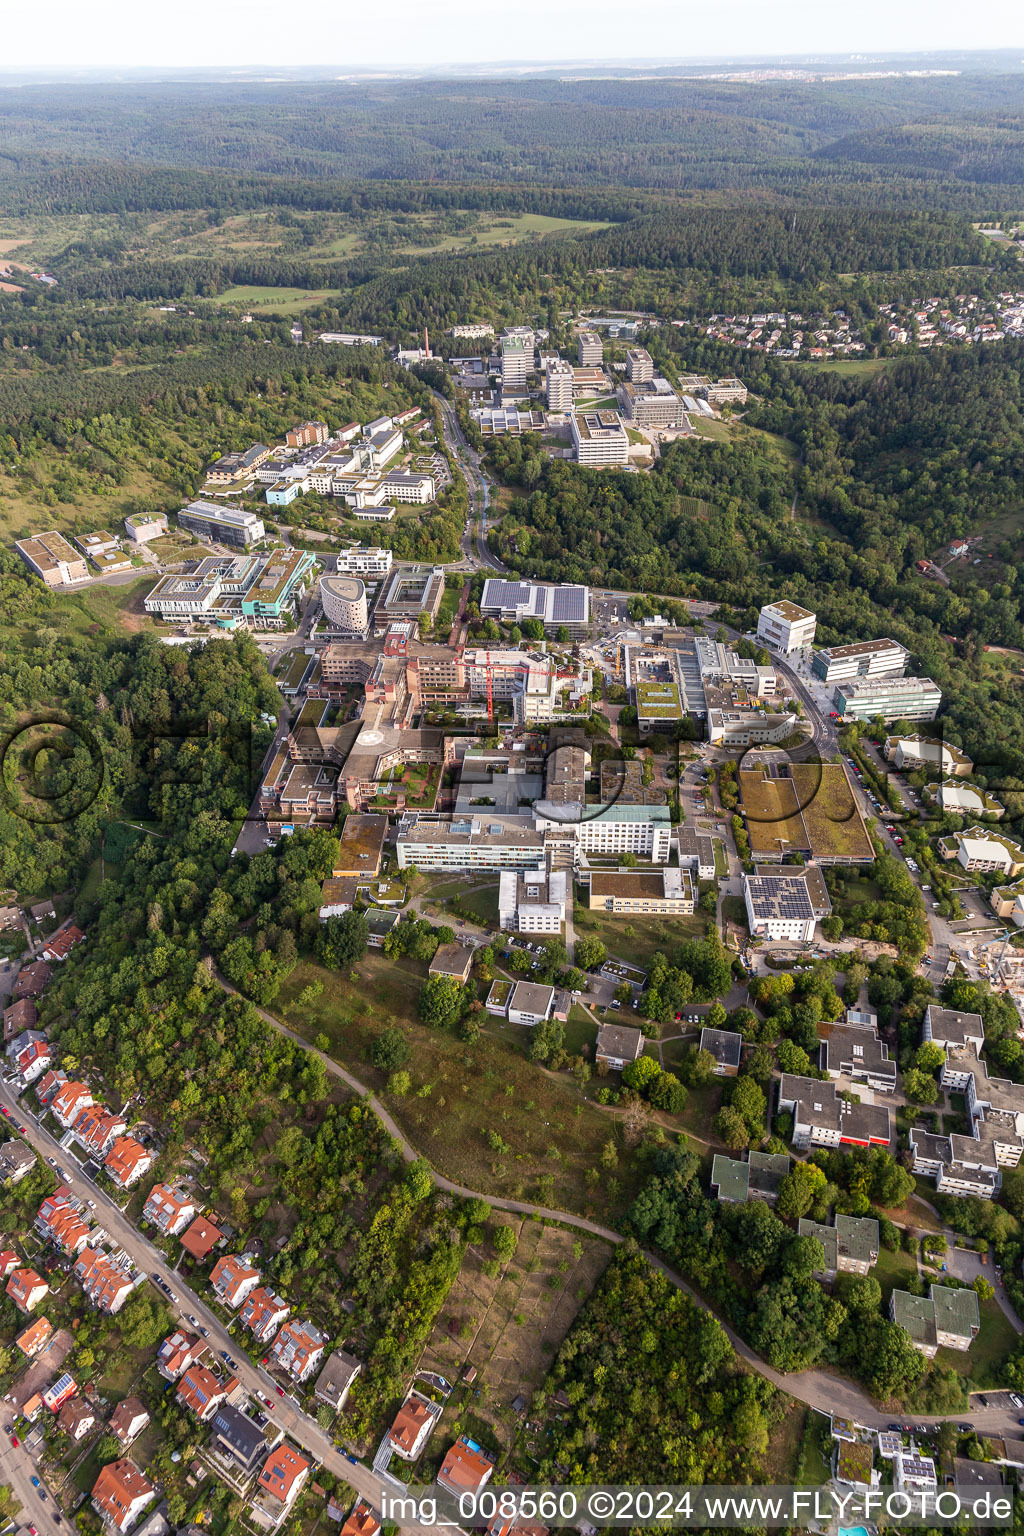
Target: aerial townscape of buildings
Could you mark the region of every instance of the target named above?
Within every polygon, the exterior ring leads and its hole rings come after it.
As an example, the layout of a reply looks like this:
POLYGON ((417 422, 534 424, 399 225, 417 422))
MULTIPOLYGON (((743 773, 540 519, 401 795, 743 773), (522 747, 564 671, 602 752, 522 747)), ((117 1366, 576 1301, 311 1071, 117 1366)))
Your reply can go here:
MULTIPOLYGON (((297 421, 281 439, 217 454, 198 493, 174 511, 130 514, 120 534, 39 532, 14 544, 28 571, 54 590, 141 573, 154 578, 139 605, 162 644, 191 647, 239 630, 256 636, 279 689, 248 813, 223 867, 278 871, 297 833, 333 834, 296 933, 313 956, 359 926, 363 958, 424 998, 455 998, 467 1048, 481 1031, 551 1076, 566 1069, 610 1130, 602 1165, 610 1174, 635 1124, 684 1149, 686 1089, 706 1097, 699 1199, 728 1225, 776 1209, 790 1239, 811 1240, 815 1291, 843 1298, 848 1278, 869 1279, 913 1232, 907 1214, 836 1182, 834 1156, 892 1170, 943 1200, 999 1202, 1024 1150, 1024 1086, 990 1054, 982 1012, 956 1006, 949 984, 996 981, 1024 1025, 1024 980, 1014 939, 1024 927, 1024 849, 1002 827, 1014 802, 943 732, 943 693, 905 644, 884 634, 839 638, 766 567, 760 605, 739 616, 698 599, 665 601, 666 614, 581 582, 538 580, 487 555, 485 516, 471 508, 458 560, 398 558, 402 519, 432 516, 467 465, 444 418, 416 406, 362 422, 297 421), (340 531, 320 548, 298 547, 279 512, 308 496, 331 499, 340 531), (922 1008, 906 979, 934 964, 879 908, 904 906, 922 926, 937 960, 922 1008), (985 949, 945 916, 970 900, 981 908, 985 949), (756 1074, 765 1114, 751 1126, 734 1106, 756 1074), (715 989, 701 988, 699 964, 718 965, 715 989), (793 1199, 796 1178, 831 1196, 793 1199)), ((344 1536, 379 1536, 382 1494, 425 1465, 443 1493, 480 1492, 508 1460, 496 1420, 448 1411, 455 1383, 426 1363, 404 1371, 369 1442, 345 1414, 372 1374, 365 1305, 345 1296, 342 1330, 311 1299, 301 1265, 283 1264, 266 1230, 244 1227, 245 1197, 209 1175, 205 1153, 136 1093, 123 1099, 90 1058, 64 1050, 47 1001, 56 972, 88 949, 90 921, 64 899, 26 907, 12 891, 0 910, 0 932, 26 938, 5 999, 0 1184, 45 1192, 6 1226, 0 1276, 18 1326, 6 1401, 14 1435, 48 1475, 97 1451, 80 1498, 108 1533, 197 1536, 170 1510, 157 1465, 158 1425, 173 1409, 195 1433, 186 1486, 231 1489, 247 1531, 278 1531, 315 1496, 344 1536), (112 1403, 98 1390, 72 1332, 82 1322, 125 1316, 154 1295, 174 1320, 112 1403)), ((733 375, 662 375, 652 356, 651 317, 580 315, 567 357, 541 327, 454 325, 448 383, 480 439, 536 432, 545 451, 591 469, 647 470, 664 444, 743 410, 747 387, 733 375)), ((1000 1307, 984 1275, 918 1248, 878 1315, 926 1360, 965 1359, 1000 1307)), ((786 358, 855 355, 868 345, 846 316, 768 312, 695 321, 702 334, 786 358)), ((837 1486, 937 1489, 936 1468, 907 1427, 874 1432, 830 1416, 837 1486)), ((991 341, 1023 330, 1020 294, 881 310, 891 345, 991 341)), ((977 1467, 1024 1469, 1024 1443, 1006 1440, 998 1462, 956 1458, 964 1487, 990 1476, 977 1467)), ((379 1092, 412 1102, 410 1074, 373 1061, 379 1092)), ((384 348, 382 336, 325 332, 316 346, 384 348)), ((529 1424, 530 1403, 504 1379, 497 1409, 529 1424)), ((402 369, 437 361, 424 344, 393 351, 402 369)), ((457 1372, 467 1395, 476 1377, 475 1338, 457 1372)), ((488 1536, 547 1536, 495 1517, 488 1536)), ((315 1034, 305 1014, 290 1033, 297 1056, 315 1034)), ((498 1123, 486 1131, 488 1151, 508 1155, 498 1123)), ((315 1032, 317 1059, 332 1056, 330 1036, 315 1032)), ((332 968, 361 986, 355 960, 332 968)))

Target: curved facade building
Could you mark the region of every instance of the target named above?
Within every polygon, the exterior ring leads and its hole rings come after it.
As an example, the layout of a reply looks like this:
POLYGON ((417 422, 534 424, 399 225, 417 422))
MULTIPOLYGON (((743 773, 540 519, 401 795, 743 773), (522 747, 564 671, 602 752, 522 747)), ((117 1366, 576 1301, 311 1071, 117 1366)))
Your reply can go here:
POLYGON ((333 574, 320 577, 320 595, 324 614, 330 625, 341 630, 362 632, 367 627, 367 606, 365 586, 362 580, 351 575, 333 574))

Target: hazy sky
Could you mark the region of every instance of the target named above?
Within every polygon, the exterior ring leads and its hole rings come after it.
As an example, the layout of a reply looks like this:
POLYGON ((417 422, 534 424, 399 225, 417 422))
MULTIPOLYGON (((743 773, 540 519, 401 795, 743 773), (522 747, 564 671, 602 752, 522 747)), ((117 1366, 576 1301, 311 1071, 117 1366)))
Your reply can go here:
POLYGON ((178 0, 168 4, 127 0, 50 0, 39 12, 31 6, 14 7, 0 34, 0 68, 274 65, 391 66, 503 60, 610 59, 858 50, 880 51, 1024 47, 1024 7, 1019 0, 989 0, 967 7, 959 0, 858 0, 854 5, 815 0, 646 0, 635 7, 611 0, 390 0, 375 5, 348 0, 304 0, 293 8, 270 0, 178 0))

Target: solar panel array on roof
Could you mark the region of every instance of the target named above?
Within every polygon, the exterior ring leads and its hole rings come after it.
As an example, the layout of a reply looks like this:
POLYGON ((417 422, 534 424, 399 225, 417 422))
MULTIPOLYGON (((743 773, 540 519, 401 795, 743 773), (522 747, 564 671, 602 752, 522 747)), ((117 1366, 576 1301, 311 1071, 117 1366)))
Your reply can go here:
POLYGON ((794 879, 783 877, 753 876, 747 881, 756 916, 804 920, 813 917, 813 908, 802 879, 794 879))
POLYGON ((550 621, 556 623, 579 624, 585 623, 587 618, 587 588, 582 586, 564 586, 552 589, 550 597, 550 621))

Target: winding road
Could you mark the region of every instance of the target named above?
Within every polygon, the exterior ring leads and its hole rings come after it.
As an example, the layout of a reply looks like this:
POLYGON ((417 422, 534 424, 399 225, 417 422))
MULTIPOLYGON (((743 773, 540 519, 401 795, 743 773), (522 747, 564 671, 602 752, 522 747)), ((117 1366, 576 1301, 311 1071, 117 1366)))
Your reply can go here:
MULTIPOLYGON (((862 1389, 847 1379, 818 1369, 790 1374, 777 1373, 721 1318, 684 1278, 656 1254, 644 1248, 645 1257, 669 1282, 717 1319, 738 1357, 782 1392, 823 1413, 849 1417, 868 1427, 885 1428, 893 1414, 882 1411, 862 1389)), ((451 1180, 431 1167, 431 1176, 438 1189, 461 1197, 483 1199, 494 1209, 555 1222, 595 1236, 617 1247, 626 1241, 623 1234, 583 1216, 468 1188, 451 1180)), ((372 1107, 407 1162, 423 1159, 377 1096, 330 1056, 317 1050, 270 1012, 254 1004, 263 1020, 300 1048, 319 1057, 328 1073, 342 1081, 372 1107)), ((1009 1404, 1006 1392, 991 1392, 989 1407, 974 1406, 962 1417, 983 1434, 1018 1437, 1017 1411, 1009 1404)), ((225 991, 246 1001, 210 961, 211 974, 225 991)), ((914 1415, 914 1421, 923 1425, 945 1422, 948 1415, 914 1415)))

